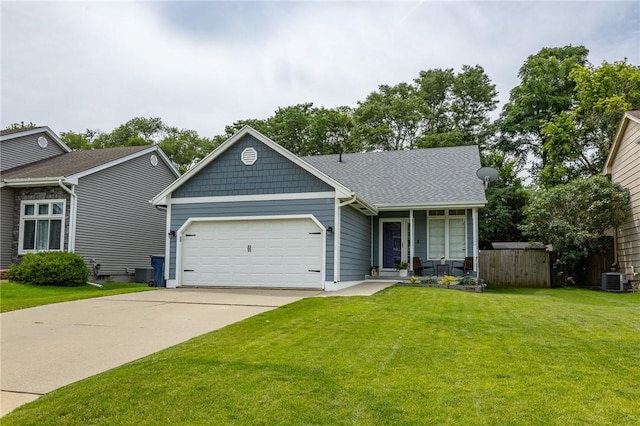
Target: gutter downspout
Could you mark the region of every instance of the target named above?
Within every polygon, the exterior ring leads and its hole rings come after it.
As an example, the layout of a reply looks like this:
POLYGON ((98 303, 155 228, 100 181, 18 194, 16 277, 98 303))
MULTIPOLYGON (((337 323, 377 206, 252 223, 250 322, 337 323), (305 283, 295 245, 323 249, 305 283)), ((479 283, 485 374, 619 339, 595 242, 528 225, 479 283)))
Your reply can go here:
POLYGON ((75 185, 72 185, 72 189, 67 188, 64 184, 62 178, 58 182, 58 186, 70 195, 71 202, 70 209, 69 225, 68 246, 68 252, 75 253, 75 243, 76 227, 77 205, 77 194, 75 194, 75 185))
POLYGON ((340 281, 340 258, 341 250, 340 252, 341 230, 341 208, 350 204, 354 203, 356 200, 356 195, 352 193, 352 198, 348 200, 341 203, 336 204, 335 218, 334 229, 334 271, 333 282, 336 283, 340 281))

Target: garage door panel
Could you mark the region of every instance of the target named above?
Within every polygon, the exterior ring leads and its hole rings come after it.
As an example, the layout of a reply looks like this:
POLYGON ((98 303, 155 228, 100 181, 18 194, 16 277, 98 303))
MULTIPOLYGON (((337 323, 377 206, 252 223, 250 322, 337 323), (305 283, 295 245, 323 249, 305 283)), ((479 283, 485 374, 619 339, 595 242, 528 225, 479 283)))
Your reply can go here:
POLYGON ((293 287, 291 288, 318 288, 322 286, 322 273, 309 271, 321 271, 323 243, 322 236, 316 223, 309 219, 288 219, 284 220, 206 221, 192 223, 182 235, 194 235, 183 239, 182 253, 182 285, 293 287))

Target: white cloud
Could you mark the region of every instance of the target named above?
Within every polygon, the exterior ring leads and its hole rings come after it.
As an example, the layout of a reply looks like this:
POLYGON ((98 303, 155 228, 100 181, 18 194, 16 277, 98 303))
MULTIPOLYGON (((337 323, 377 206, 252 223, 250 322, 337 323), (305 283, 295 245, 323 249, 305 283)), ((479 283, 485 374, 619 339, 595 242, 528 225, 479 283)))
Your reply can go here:
POLYGON ((160 116, 166 124, 193 129, 206 136, 223 133, 223 126, 243 118, 266 118, 278 107, 309 101, 321 106, 355 105, 380 85, 413 80, 421 70, 436 68, 460 68, 463 64, 482 65, 498 88, 501 102, 507 101, 509 90, 518 83, 517 71, 527 57, 545 46, 584 45, 591 50, 591 63, 629 58, 630 63, 640 64, 640 5, 630 2, 557 2, 553 3, 519 2, 330 3, 201 3, 182 9, 179 3, 2 3, 2 126, 21 120, 50 125, 56 132, 97 128, 107 131, 135 116, 160 116))

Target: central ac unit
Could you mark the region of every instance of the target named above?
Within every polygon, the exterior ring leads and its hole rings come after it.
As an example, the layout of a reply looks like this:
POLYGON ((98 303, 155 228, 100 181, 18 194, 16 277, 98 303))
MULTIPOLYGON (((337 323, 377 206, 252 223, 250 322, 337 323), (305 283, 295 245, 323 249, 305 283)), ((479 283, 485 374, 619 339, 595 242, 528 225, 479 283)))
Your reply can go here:
POLYGON ((608 272, 602 274, 602 290, 606 291, 617 292, 624 292, 624 284, 625 282, 623 273, 618 272, 608 272))

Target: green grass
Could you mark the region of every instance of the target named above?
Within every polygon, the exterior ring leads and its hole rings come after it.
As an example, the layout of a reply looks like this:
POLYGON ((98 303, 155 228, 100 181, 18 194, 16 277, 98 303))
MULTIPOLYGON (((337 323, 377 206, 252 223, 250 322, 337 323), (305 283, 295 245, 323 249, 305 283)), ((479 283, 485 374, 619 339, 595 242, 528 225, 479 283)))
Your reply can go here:
POLYGON ((4 281, 0 281, 0 312, 6 312, 49 304, 90 298, 142 291, 151 290, 146 283, 108 283, 104 284, 104 289, 97 288, 89 285, 78 287, 68 287, 36 286, 4 281))
POLYGON ((640 294, 615 294, 571 289, 491 291, 480 294, 428 288, 394 287, 370 297, 334 298, 311 298, 262 314, 113 370, 60 389, 3 417, 2 425, 152 425, 161 424, 264 425, 284 424, 371 425, 576 425, 581 424, 640 425, 640 294))

